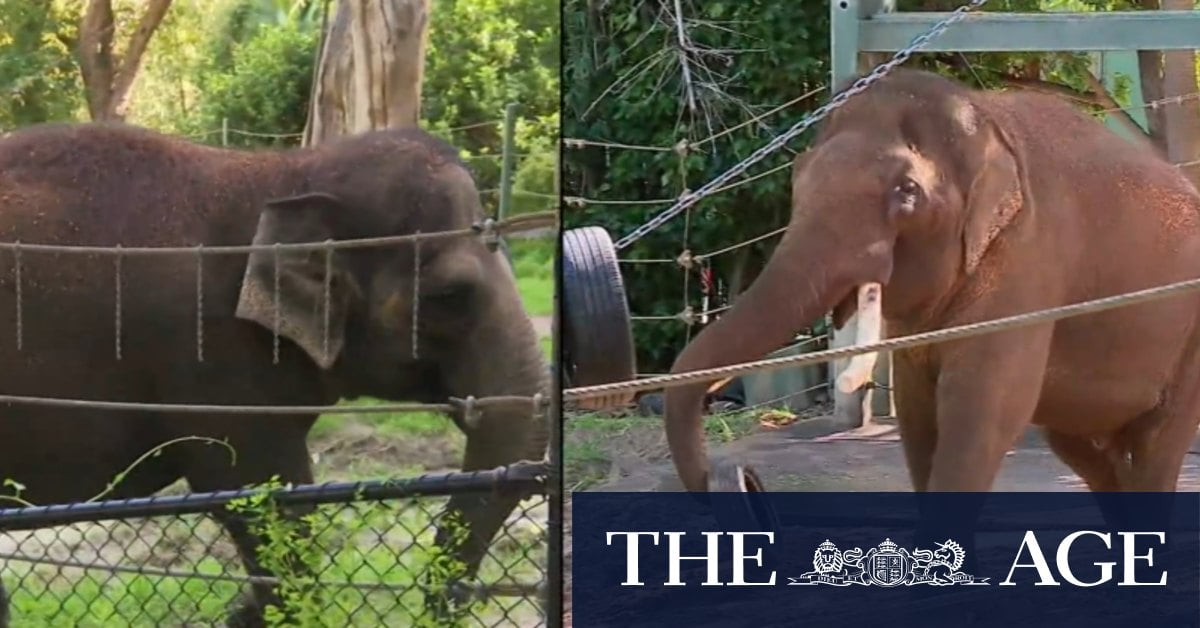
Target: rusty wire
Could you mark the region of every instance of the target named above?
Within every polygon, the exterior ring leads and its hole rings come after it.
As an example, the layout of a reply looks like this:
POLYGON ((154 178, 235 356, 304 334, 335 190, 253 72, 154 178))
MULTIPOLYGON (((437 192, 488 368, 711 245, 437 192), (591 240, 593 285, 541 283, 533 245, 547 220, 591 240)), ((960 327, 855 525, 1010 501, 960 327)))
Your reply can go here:
MULTIPOLYGON (((204 255, 227 255, 269 251, 276 247, 283 251, 296 252, 380 247, 393 244, 417 241, 435 241, 471 236, 494 237, 511 233, 548 227, 557 225, 557 212, 548 211, 521 215, 499 220, 487 219, 467 228, 437 232, 315 242, 208 246, 202 249, 204 255)), ((78 253, 117 255, 166 255, 197 252, 197 245, 181 246, 109 246, 34 244, 15 241, 11 242, 0 242, 0 250, 19 250, 23 252, 78 253)))

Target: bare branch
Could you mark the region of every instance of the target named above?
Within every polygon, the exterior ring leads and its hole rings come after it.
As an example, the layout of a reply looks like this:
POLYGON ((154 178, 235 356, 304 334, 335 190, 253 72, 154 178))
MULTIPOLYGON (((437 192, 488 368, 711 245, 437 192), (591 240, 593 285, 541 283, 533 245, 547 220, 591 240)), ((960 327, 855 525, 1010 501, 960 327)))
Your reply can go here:
POLYGON ((148 0, 147 7, 132 36, 112 82, 109 106, 111 114, 118 119, 124 118, 128 104, 128 95, 137 75, 144 54, 153 35, 163 20, 173 0, 148 0))
POLYGON ((1093 95, 1105 109, 1125 126, 1128 130, 1132 131, 1135 137, 1139 138, 1153 148, 1153 143, 1143 130, 1123 107, 1113 99, 1102 82, 1089 70, 1085 70, 1084 77, 1093 95))
POLYGON ((110 0, 90 0, 82 18, 80 27, 78 52, 81 72, 90 116, 94 119, 103 119, 107 111, 110 97, 113 71, 112 44, 114 32, 114 17, 110 0))
POLYGON ((114 54, 115 20, 111 0, 89 0, 80 24, 78 55, 90 117, 98 121, 123 119, 126 113, 129 94, 149 42, 170 7, 172 0, 148 0, 146 9, 131 38, 123 58, 119 60, 114 54))

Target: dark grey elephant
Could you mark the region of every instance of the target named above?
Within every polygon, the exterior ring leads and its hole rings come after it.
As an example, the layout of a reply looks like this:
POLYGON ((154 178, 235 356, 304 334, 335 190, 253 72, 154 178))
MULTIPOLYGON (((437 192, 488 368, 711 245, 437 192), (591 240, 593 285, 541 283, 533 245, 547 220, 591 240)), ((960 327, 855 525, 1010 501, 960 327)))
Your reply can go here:
MULTIPOLYGON (((14 252, 0 256, 0 393, 30 396, 187 404, 322 405, 367 395, 389 400, 444 403, 448 398, 547 393, 549 374, 505 257, 474 236, 380 247, 340 249, 332 257, 327 289, 324 251, 280 251, 278 275, 272 253, 208 256, 203 258, 203 361, 197 360, 197 255, 122 256, 119 328, 114 256, 21 251, 19 293, 14 252), (279 339, 274 335, 276 284, 280 314, 279 339)), ((45 125, 17 131, 0 138, 0 240, 70 245, 179 246, 322 241, 464 229, 484 218, 476 186, 451 147, 417 129, 367 133, 309 150, 242 152, 199 146, 141 129, 118 125, 45 125)), ((194 491, 232 489, 278 477, 294 484, 314 481, 305 439, 317 416, 104 411, 14 404, 0 407, 0 478, 14 478, 26 487, 22 497, 36 503, 58 503, 91 498, 140 454, 176 437, 200 436, 226 440, 237 451, 234 465, 227 450, 191 441, 173 446, 133 470, 109 497, 146 496, 183 477, 194 491)), ((526 406, 486 410, 476 424, 452 417, 467 436, 464 469, 484 469, 545 455, 546 428, 526 406)), ((454 497, 449 507, 462 513, 474 535, 456 550, 473 573, 494 534, 517 503, 519 497, 494 495, 487 498, 454 497)), ((224 519, 250 572, 262 573, 254 552, 257 541, 239 518, 224 519)), ((234 619, 256 624, 271 592, 258 589, 234 619)))

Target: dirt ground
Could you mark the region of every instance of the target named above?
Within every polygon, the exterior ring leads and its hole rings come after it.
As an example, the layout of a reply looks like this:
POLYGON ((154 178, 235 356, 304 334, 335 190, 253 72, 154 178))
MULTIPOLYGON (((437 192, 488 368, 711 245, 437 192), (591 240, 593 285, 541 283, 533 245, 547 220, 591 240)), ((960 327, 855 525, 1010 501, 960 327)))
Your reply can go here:
MULTIPOLYGON (((785 428, 759 432, 711 450, 712 456, 740 461, 753 467, 763 480, 768 490, 784 491, 911 491, 897 427, 890 419, 878 420, 858 430, 821 436, 829 417, 818 417, 785 428)), ((1008 455, 993 490, 1050 492, 1086 490, 1081 480, 1053 455, 1036 429, 1031 429, 1008 455)), ((619 477, 593 486, 588 490, 611 491, 646 491, 679 490, 669 461, 646 464, 643 468, 625 468, 619 477)), ((1180 491, 1200 491, 1200 439, 1198 435, 1186 459, 1179 486, 1180 491)))

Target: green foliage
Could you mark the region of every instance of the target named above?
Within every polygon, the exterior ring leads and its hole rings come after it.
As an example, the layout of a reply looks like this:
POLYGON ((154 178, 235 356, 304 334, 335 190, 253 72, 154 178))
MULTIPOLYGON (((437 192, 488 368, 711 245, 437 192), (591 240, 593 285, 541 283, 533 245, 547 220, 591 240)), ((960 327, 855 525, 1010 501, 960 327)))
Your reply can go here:
POLYGON ((277 476, 257 487, 263 490, 250 496, 233 500, 228 505, 229 510, 244 515, 248 519, 251 532, 263 540, 257 547, 259 563, 280 580, 275 590, 284 607, 269 605, 264 609, 265 619, 270 626, 301 625, 319 625, 323 607, 315 581, 315 575, 320 568, 323 558, 317 546, 311 542, 310 530, 319 520, 311 513, 299 517, 289 516, 272 499, 272 492, 284 487, 277 476))
POLYGON ((532 154, 522 160, 519 164, 514 177, 514 193, 510 215, 543 211, 555 208, 554 200, 545 197, 553 194, 557 166, 556 153, 547 151, 532 154))
MULTIPOLYGON (((672 15, 655 3, 613 0, 601 12, 584 0, 566 0, 564 6, 565 50, 564 137, 668 148, 685 139, 693 144, 829 82, 829 3, 804 0, 788 3, 718 1, 683 4, 694 46, 718 50, 715 54, 691 53, 690 72, 726 80, 694 80, 699 112, 689 112, 679 59, 679 45, 672 15)), ((668 207, 686 189, 696 189, 744 158, 831 98, 828 88, 809 100, 693 148, 684 159, 671 150, 653 152, 601 147, 567 149, 563 177, 564 195, 611 201, 665 199, 661 204, 596 204, 564 210, 564 228, 592 225, 604 226, 616 241, 668 207)), ((674 259, 685 249, 699 255, 736 244, 786 225, 790 203, 789 168, 712 196, 620 253, 623 258, 674 259)), ((1002 54, 924 53, 915 55, 909 65, 932 70, 976 86, 993 89, 1021 79, 1053 84, 1054 90, 1096 112, 1100 109, 1088 83, 1089 56, 1083 52, 1002 54)), ((634 315, 673 316, 689 305, 697 312, 703 308, 698 269, 692 269, 685 285, 683 268, 673 264, 623 264, 622 270, 634 315)), ((687 338, 687 328, 676 320, 635 322, 634 332, 640 372, 659 372, 669 366, 687 338)), ((715 278, 733 289, 748 286, 778 241, 776 237, 709 260, 715 278)), ((1013 12, 1127 10, 1139 8, 1127 0, 992 0, 982 10, 1013 12)), ((900 0, 899 11, 949 11, 963 4, 958 0, 900 0)), ((747 178, 787 164, 792 155, 785 149, 765 159, 747 173, 747 178)), ((1128 106, 1132 81, 1121 76, 1111 94, 1122 106, 1128 106)), ((809 132, 790 144, 790 151, 803 151, 812 136, 809 132)), ((710 311, 724 302, 709 302, 710 311)))
MULTIPOLYGON (((335 0, 175 0, 150 44, 131 95, 129 122, 220 144, 222 122, 228 120, 230 144, 251 146, 296 145, 306 122, 314 65, 326 3, 332 20, 338 8, 335 0), (294 135, 281 139, 270 134, 294 135)), ((422 102, 423 126, 462 149, 482 190, 499 188, 503 130, 499 121, 508 102, 520 105, 515 135, 518 189, 547 195, 553 193, 554 165, 550 155, 557 152, 559 93, 559 6, 556 0, 442 0, 432 3, 422 102)), ((23 0, 0 0, 0 130, 51 120, 80 119, 83 97, 74 49, 81 5, 77 0, 58 0, 34 3, 23 0)), ((137 0, 115 1, 117 55, 141 13, 137 0)), ((552 202, 537 196, 516 197, 513 212, 545 210, 552 202)), ((488 210, 495 211, 499 195, 492 193, 484 196, 488 210)))
POLYGON ((233 46, 231 59, 227 68, 213 68, 201 80, 205 95, 198 118, 200 131, 220 128, 224 119, 235 132, 228 135, 229 145, 299 145, 300 137, 267 137, 240 133, 235 130, 248 130, 255 133, 292 134, 301 132, 305 125, 312 82, 312 66, 320 30, 293 23, 280 25, 259 24, 249 39, 233 46))
MULTIPOLYGON (((268 605, 263 612, 268 626, 323 626, 331 602, 316 578, 329 558, 322 549, 331 536, 345 540, 367 532, 389 527, 389 509, 371 508, 364 510, 356 521, 340 521, 338 526, 319 529, 326 520, 318 510, 299 516, 288 512, 273 500, 273 493, 285 487, 276 476, 255 488, 261 490, 249 496, 232 500, 227 508, 247 518, 250 532, 262 540, 257 549, 259 563, 280 581, 274 590, 283 606, 268 605)), ((465 564, 452 556, 448 548, 434 545, 420 546, 413 544, 405 550, 416 555, 416 564, 409 563, 410 574, 422 573, 429 591, 445 590, 448 583, 461 580, 465 573, 465 564)), ((413 626, 458 626, 473 615, 481 613, 488 604, 475 600, 448 608, 448 616, 436 619, 423 615, 416 617, 413 626)), ((469 530, 456 513, 446 513, 436 521, 447 533, 449 547, 461 545, 469 537, 469 530)), ((410 500, 409 506, 417 506, 418 502, 410 500)))
MULTIPOLYGON (((544 194, 553 193, 553 166, 546 158, 557 151, 559 99, 559 3, 555 0, 441 0, 433 2, 423 89, 422 115, 425 127, 459 147, 468 158, 481 189, 499 188, 503 131, 502 124, 478 124, 502 119, 505 106, 511 102, 519 105, 515 137, 516 153, 524 155, 516 172, 517 188, 544 194)), ((546 199, 520 198, 514 205, 514 213, 547 209, 550 204, 546 199)), ((485 195, 485 204, 495 212, 498 194, 485 195)))
POLYGON ((41 122, 71 120, 83 104, 79 75, 72 50, 79 18, 79 7, 72 3, 56 2, 30 2, 26 0, 0 0, 0 129, 5 130, 41 122))
MULTIPOLYGON (((565 58, 564 136, 669 148, 684 138, 694 142, 734 126, 825 84, 828 79, 828 4, 814 0, 768 3, 717 1, 685 5, 693 22, 688 31, 695 44, 722 51, 694 59, 727 79, 719 88, 699 87, 700 112, 687 113, 673 22, 658 19, 658 4, 628 0, 611 2, 602 13, 583 0, 564 2, 565 58)), ((692 150, 684 161, 672 152, 650 152, 593 147, 567 150, 563 177, 564 195, 613 200, 674 199, 685 189, 695 189, 746 156, 827 99, 826 91, 763 120, 761 125, 748 125, 692 150)), ((707 252, 757 236, 786 224, 789 194, 787 169, 702 201, 691 213, 691 219, 680 216, 621 253, 628 258, 675 258, 685 247, 696 253, 707 252)), ((634 315, 675 315, 683 309, 683 269, 671 264, 627 264, 622 267, 634 315)), ((634 329, 640 371, 653 373, 668 366, 685 340, 685 326, 673 321, 638 322, 634 329)), ((600 224, 617 239, 666 208, 662 205, 592 205, 564 210, 564 228, 600 224)), ((763 261, 775 239, 746 247, 751 269, 763 261)), ((724 255, 712 260, 714 275, 730 278, 737 255, 724 255)), ((787 163, 791 155, 784 151, 751 170, 754 175, 787 163)), ((688 282, 687 302, 700 310, 699 282, 695 270, 688 282)), ((807 139, 802 138, 790 148, 801 151, 807 139)))

